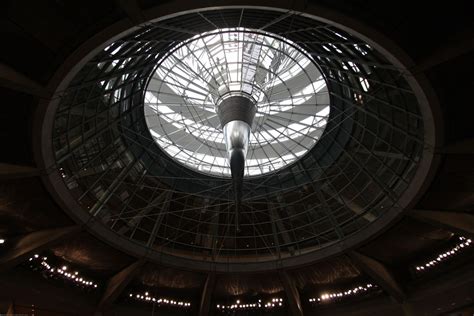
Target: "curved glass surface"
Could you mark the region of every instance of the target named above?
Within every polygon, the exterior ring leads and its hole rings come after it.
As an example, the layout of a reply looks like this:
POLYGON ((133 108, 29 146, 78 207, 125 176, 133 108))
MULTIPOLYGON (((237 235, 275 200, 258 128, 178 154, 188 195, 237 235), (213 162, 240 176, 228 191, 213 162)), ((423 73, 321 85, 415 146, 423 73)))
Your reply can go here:
POLYGON ((145 93, 145 118, 151 134, 159 146, 169 155, 182 164, 195 170, 217 176, 231 176, 222 129, 215 108, 225 98, 234 95, 243 95, 254 100, 258 110, 253 123, 245 170, 246 177, 260 175, 280 169, 290 164, 306 153, 317 143, 325 129, 330 110, 328 92, 325 80, 309 54, 292 42, 270 33, 241 28, 228 28, 199 34, 181 43, 160 61, 150 80, 145 93))
POLYGON ((232 8, 193 11, 145 24, 112 43, 86 63, 59 96, 51 133, 54 155, 48 165, 58 169, 48 175, 60 203, 67 205, 67 210, 98 236, 128 253, 172 266, 220 272, 259 271, 308 263, 345 250, 382 230, 408 206, 418 194, 433 157, 431 111, 417 82, 389 51, 378 49, 375 42, 362 39, 358 34, 304 14, 273 9, 232 8), (252 125, 251 145, 247 157, 247 177, 243 180, 241 207, 237 221, 224 141, 215 107, 222 99, 236 95, 254 98, 259 107, 252 125))

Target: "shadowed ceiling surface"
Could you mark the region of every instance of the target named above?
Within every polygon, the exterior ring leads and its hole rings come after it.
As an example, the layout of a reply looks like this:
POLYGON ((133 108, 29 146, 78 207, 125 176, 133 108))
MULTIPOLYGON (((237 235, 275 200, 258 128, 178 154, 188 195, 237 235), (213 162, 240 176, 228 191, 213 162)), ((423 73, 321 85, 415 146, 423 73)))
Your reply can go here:
MULTIPOLYGON (((471 2, 462 2, 458 5, 432 4, 428 10, 424 4, 390 2, 330 1, 310 1, 298 5, 283 2, 272 5, 301 12, 310 11, 314 5, 341 13, 376 30, 399 46, 413 62, 409 71, 421 76, 431 88, 440 108, 439 115, 444 127, 436 131, 444 142, 432 149, 439 166, 416 201, 384 229, 341 253, 283 269, 299 293, 304 314, 347 315, 351 305, 360 307, 360 315, 368 315, 375 306, 389 315, 400 315, 400 309, 394 299, 393 287, 387 287, 380 275, 371 273, 353 256, 354 252, 382 264, 391 274, 417 312, 432 315, 454 309, 453 302, 460 306, 469 306, 469 294, 460 287, 472 281, 472 252, 465 252, 448 262, 421 275, 414 268, 453 246, 458 235, 468 235, 468 228, 451 223, 421 220, 413 211, 435 211, 472 216, 474 186, 472 108, 468 106, 471 102, 473 58, 472 45, 473 24, 469 14, 473 10, 471 2), (368 297, 353 297, 348 306, 342 301, 321 306, 308 304, 308 299, 329 291, 340 291, 371 282, 379 285, 380 291, 368 297), (423 301, 423 297, 435 297, 437 291, 451 294, 437 297, 437 306, 423 301)), ((111 32, 98 34, 118 22, 117 30, 126 30, 155 17, 200 7, 193 3, 185 6, 172 1, 157 4, 153 1, 140 0, 130 7, 118 1, 7 1, 1 4, 1 33, 6 44, 1 51, 0 92, 3 98, 0 115, 1 164, 39 168, 38 157, 38 114, 65 73, 55 76, 59 69, 70 69, 75 63, 72 54, 77 54, 83 44, 95 38, 95 48, 111 40, 111 32)), ((3 289, 0 298, 7 303, 15 289, 21 294, 21 280, 29 280, 44 292, 56 289, 66 297, 84 302, 80 308, 94 310, 103 298, 110 280, 139 259, 135 253, 121 249, 85 227, 82 232, 36 249, 56 264, 65 264, 96 280, 100 285, 97 290, 85 291, 71 287, 65 282, 43 278, 20 261, 8 266, 9 273, 0 277, 3 289)), ((2 173, 0 187, 0 237, 7 241, 0 247, 0 255, 18 254, 16 241, 33 232, 53 230, 80 224, 41 178, 48 175, 49 169, 33 176, 19 177, 2 173)), ((133 274, 113 300, 116 304, 114 310, 132 308, 145 313, 149 312, 148 305, 129 300, 128 295, 133 292, 167 293, 171 296, 192 302, 192 313, 198 315, 210 271, 192 265, 178 266, 154 258, 145 263, 133 274)), ((212 306, 244 297, 250 300, 258 297, 269 298, 279 295, 287 300, 284 277, 278 269, 248 273, 219 271, 212 292, 212 306)), ((206 238, 198 237, 201 232, 190 225, 186 232, 185 243, 206 245, 206 238)), ((18 303, 48 302, 37 293, 18 295, 18 303)), ((308 187, 283 197, 288 201, 302 198, 317 191, 308 187)), ((175 203, 173 207, 201 206, 207 202, 204 198, 175 203)), ((202 256, 194 245, 187 248, 203 262, 209 262, 209 252, 202 256)), ((254 16, 249 12, 248 20, 257 23, 251 27, 261 26, 264 16, 254 16)), ((106 57, 101 50, 94 53, 94 62, 106 57)), ((248 238, 266 234, 261 232, 243 232, 248 238)), ((153 195, 143 191, 145 198, 158 197, 159 190, 153 195)), ((378 167, 368 161, 367 166, 375 173, 378 167)), ((246 252, 248 242, 244 241, 238 248, 246 252)), ((154 179, 148 179, 151 188, 158 188, 154 179)), ((209 212, 197 215, 205 222, 213 223, 204 219, 209 212)), ((21 258, 25 261, 36 252, 32 251, 21 258)), ((324 197, 334 196, 331 192, 321 190, 324 197)), ((266 17, 270 19, 282 14, 273 12, 266 17)), ((333 186, 344 187, 344 182, 335 181, 333 186)), ((60 304, 49 304, 49 309, 60 308, 60 304)), ((289 239, 295 241, 301 235, 290 235, 289 239)), ((180 248, 176 246, 167 251, 172 254, 180 248)), ((265 198, 265 204, 274 197, 274 193, 265 198)), ((360 160, 371 154, 358 153, 360 160)), ((121 205, 121 200, 117 199, 111 205, 121 205)), ((270 5, 267 1, 252 4, 270 5)), ((273 234, 269 224, 266 233, 273 234)), ((180 311, 166 310, 171 315, 180 311)), ((291 243, 284 247, 291 252, 291 243)), ((281 245, 287 244, 281 235, 281 245)), ((84 188, 92 186, 84 181, 84 188)), ((236 252, 228 251, 237 258, 236 252)))

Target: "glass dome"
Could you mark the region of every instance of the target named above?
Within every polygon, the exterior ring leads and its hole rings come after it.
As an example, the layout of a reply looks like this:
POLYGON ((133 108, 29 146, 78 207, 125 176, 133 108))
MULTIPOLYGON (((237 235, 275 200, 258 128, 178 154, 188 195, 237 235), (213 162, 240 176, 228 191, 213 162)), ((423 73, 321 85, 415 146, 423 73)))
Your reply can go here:
POLYGON ((216 110, 217 105, 228 97, 236 95, 244 96, 252 100, 256 106, 256 114, 252 124, 244 176, 257 176, 283 168, 308 152, 319 140, 325 129, 330 111, 329 98, 326 82, 311 56, 300 47, 289 40, 270 33, 244 28, 227 28, 201 33, 179 44, 159 62, 148 84, 145 94, 145 118, 152 136, 161 149, 180 163, 192 169, 208 174, 227 177, 231 175, 222 128, 216 110))
POLYGON ((69 79, 52 109, 51 138, 45 138, 52 146, 48 164, 58 169, 50 174, 50 183, 72 216, 102 239, 132 255, 172 266, 204 271, 234 272, 239 271, 254 272, 305 264, 343 252, 385 229, 405 210, 420 192, 433 158, 433 119, 423 90, 404 65, 382 45, 350 29, 297 12, 288 13, 278 9, 230 7, 191 11, 149 22, 110 42, 69 79), (245 177, 231 178, 219 114, 235 99, 245 100, 256 113, 249 125, 250 142, 246 157, 245 177))

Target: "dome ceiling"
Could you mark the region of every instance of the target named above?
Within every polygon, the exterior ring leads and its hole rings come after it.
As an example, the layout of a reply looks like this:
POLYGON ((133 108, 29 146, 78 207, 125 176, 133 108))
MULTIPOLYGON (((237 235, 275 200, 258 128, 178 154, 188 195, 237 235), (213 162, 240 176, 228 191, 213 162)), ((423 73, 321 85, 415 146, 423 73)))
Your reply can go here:
POLYGON ((363 40, 357 33, 296 12, 283 16, 279 10, 248 8, 198 11, 152 22, 109 44, 77 73, 62 94, 55 113, 52 138, 55 164, 62 183, 53 180, 63 200, 81 221, 93 221, 93 232, 133 254, 143 254, 167 264, 207 269, 256 270, 303 264, 334 253, 362 241, 385 226, 412 201, 430 168, 434 138, 430 109, 422 91, 400 62, 377 43, 363 40), (234 211, 233 187, 225 157, 222 129, 216 116, 216 105, 229 94, 248 94, 256 103, 256 117, 252 125, 245 174, 238 213, 234 211), (261 14, 269 22, 253 29, 254 14, 261 14))
MULTIPOLYGON (((0 279, 0 311, 6 311, 14 295, 16 312, 44 309, 90 315, 98 310, 120 314, 219 315, 239 306, 235 314, 347 315, 356 311, 362 315, 430 314, 457 312, 472 301, 472 151, 471 96, 472 58, 469 10, 464 6, 410 4, 410 10, 398 2, 370 3, 344 1, 289 3, 277 1, 269 5, 288 9, 248 6, 217 7, 201 9, 199 3, 186 1, 50 1, 5 1, 1 25, 5 28, 0 77, 0 92, 3 98, 1 138, 4 149, 0 166, 0 269, 5 272, 0 279), (236 208, 235 187, 225 158, 229 158, 220 115, 234 97, 245 98, 256 112, 250 133, 240 208, 236 208), (257 95, 276 80, 273 91, 284 91, 275 106, 257 95), (322 116, 321 126, 291 125, 322 116), (301 93, 312 83, 312 100, 301 93), (163 141, 177 146, 170 153, 163 141)), ((245 1, 250 5, 266 5, 264 1, 245 1)))

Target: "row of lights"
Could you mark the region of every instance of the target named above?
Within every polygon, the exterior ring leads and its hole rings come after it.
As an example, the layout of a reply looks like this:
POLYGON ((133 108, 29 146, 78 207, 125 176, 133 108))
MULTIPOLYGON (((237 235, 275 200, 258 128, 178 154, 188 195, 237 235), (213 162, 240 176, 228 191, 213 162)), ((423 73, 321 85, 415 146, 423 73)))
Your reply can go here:
POLYGON ((433 267, 446 260, 451 258, 455 255, 471 246, 472 242, 472 240, 464 237, 459 237, 458 242, 456 245, 449 250, 439 254, 436 258, 426 262, 423 264, 416 266, 415 267, 416 270, 420 272, 433 267))
POLYGON ((68 268, 65 264, 61 268, 51 266, 47 261, 47 257, 40 257, 37 253, 33 257, 29 258, 30 262, 38 261, 41 267, 51 275, 59 276, 65 279, 72 281, 78 285, 96 288, 99 286, 92 281, 84 278, 80 275, 78 271, 72 272, 68 272, 68 268))
POLYGON ((311 298, 310 297, 309 302, 314 303, 326 301, 329 301, 359 294, 370 290, 377 287, 376 285, 369 283, 367 284, 362 286, 358 286, 351 289, 349 289, 345 291, 329 293, 325 293, 316 298, 311 298))
POLYGON ((217 309, 221 310, 246 309, 267 308, 272 308, 279 307, 283 306, 283 299, 281 298, 273 298, 272 300, 267 302, 263 304, 261 299, 257 303, 243 304, 240 300, 236 300, 236 304, 226 305, 217 304, 217 309))
POLYGON ((59 169, 59 172, 62 178, 66 178, 67 176, 63 168, 61 166, 59 169))
POLYGON ((133 298, 137 300, 144 301, 161 305, 166 305, 182 307, 190 307, 192 303, 188 302, 172 300, 165 298, 158 298, 151 296, 146 291, 144 295, 130 293, 128 297, 133 298))

